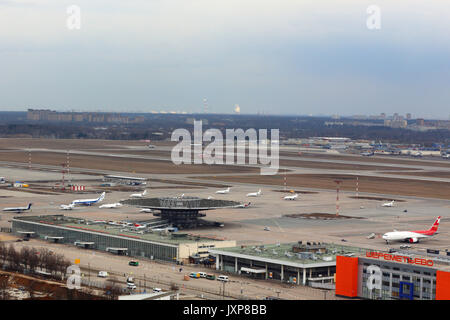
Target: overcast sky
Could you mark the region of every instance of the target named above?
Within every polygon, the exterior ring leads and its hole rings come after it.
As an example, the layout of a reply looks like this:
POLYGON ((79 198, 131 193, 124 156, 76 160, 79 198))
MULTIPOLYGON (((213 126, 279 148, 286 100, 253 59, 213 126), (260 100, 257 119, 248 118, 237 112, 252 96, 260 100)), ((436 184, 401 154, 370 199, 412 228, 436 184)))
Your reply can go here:
POLYGON ((291 114, 338 114, 343 115, 411 112, 414 116, 449 119, 450 112, 450 5, 444 0, 338 0, 72 0, 0 0, 0 110, 25 110, 29 108, 48 108, 56 110, 139 112, 164 111, 202 112, 204 97, 208 100, 209 112, 230 113, 238 103, 242 113, 291 114), (67 7, 77 5, 81 10, 81 28, 72 30, 67 27, 67 7), (366 11, 371 4, 381 9, 381 29, 369 30, 366 23, 370 15, 366 11))

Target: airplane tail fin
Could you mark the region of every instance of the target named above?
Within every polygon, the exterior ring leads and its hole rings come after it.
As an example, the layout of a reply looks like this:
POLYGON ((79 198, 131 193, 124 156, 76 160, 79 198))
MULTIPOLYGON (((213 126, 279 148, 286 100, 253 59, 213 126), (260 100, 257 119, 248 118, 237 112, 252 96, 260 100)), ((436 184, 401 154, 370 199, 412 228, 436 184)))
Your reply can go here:
POLYGON ((106 192, 103 192, 99 198, 98 197, 98 201, 102 201, 105 197, 106 192))
POLYGON ((437 217, 437 218, 431 227, 428 231, 434 233, 438 230, 438 227, 440 222, 441 216, 437 217))
POLYGON ((146 195, 147 191, 147 189, 145 189, 143 193, 142 194, 142 195, 146 195))
POLYGON ((31 209, 32 203, 29 203, 28 206, 27 210, 31 209))

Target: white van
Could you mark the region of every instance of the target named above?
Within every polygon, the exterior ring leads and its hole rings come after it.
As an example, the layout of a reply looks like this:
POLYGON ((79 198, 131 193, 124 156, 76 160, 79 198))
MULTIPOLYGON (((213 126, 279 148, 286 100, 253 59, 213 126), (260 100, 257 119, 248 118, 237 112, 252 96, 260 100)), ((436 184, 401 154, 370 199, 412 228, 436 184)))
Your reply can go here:
POLYGON ((105 278, 108 277, 108 273, 105 271, 99 271, 98 276, 99 277, 105 278))
POLYGON ((131 290, 135 290, 137 288, 135 284, 131 283, 127 283, 127 288, 131 290))
POLYGON ((228 282, 229 280, 228 276, 222 275, 220 275, 217 279, 217 280, 225 282, 228 282))
POLYGON ((204 272, 198 272, 198 273, 200 276, 200 278, 206 278, 207 274, 204 272))

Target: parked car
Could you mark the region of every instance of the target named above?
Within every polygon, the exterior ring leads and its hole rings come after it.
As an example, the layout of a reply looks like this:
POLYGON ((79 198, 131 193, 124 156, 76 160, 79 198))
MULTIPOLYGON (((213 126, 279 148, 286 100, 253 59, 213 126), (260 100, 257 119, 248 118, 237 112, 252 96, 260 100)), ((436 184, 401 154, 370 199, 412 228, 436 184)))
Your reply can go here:
POLYGON ((139 266, 139 262, 135 261, 130 261, 129 264, 131 266, 139 266))
POLYGON ((158 293, 162 292, 162 289, 160 288, 153 288, 153 293, 158 293))
POLYGON ((127 288, 131 290, 135 290, 137 288, 135 284, 131 283, 127 283, 127 288))
POLYGON ((215 275, 211 274, 207 274, 206 277, 206 279, 211 280, 215 280, 216 279, 215 275))
POLYGON ((207 274, 204 272, 198 272, 198 273, 200 276, 200 278, 206 278, 207 274))
POLYGON ((228 276, 222 275, 221 275, 216 279, 219 281, 228 282, 229 280, 228 276))
POLYGON ((108 273, 105 271, 99 271, 98 276, 99 277, 105 278, 108 277, 108 273))

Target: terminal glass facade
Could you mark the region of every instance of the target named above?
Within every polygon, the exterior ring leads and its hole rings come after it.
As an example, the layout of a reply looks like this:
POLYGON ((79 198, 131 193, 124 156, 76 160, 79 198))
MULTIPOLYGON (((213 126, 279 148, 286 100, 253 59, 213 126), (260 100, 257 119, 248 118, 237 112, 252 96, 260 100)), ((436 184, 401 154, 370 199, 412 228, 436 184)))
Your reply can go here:
POLYGON ((393 300, 403 299, 434 300, 436 296, 436 270, 428 267, 381 261, 371 259, 359 258, 358 279, 360 279, 358 286, 358 296, 364 298, 370 299, 393 300), (374 285, 374 278, 372 275, 379 271, 381 272, 381 286, 374 285))
POLYGON ((140 240, 128 239, 121 237, 116 237, 108 235, 104 235, 86 231, 72 230, 65 228, 54 226, 49 226, 41 224, 24 221, 13 220, 12 226, 13 232, 17 234, 20 231, 35 232, 34 236, 44 239, 47 237, 65 237, 57 242, 59 243, 72 244, 76 242, 84 242, 88 243, 93 242, 93 244, 89 244, 88 248, 106 251, 107 248, 127 248, 127 254, 130 256, 174 262, 177 258, 178 246, 161 243, 156 243, 140 240))

